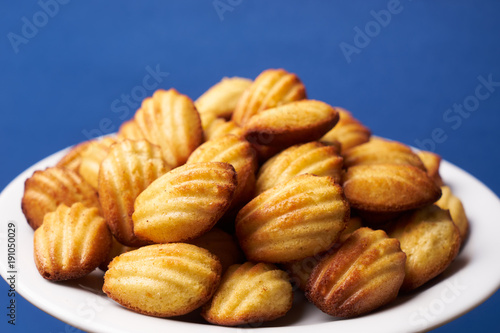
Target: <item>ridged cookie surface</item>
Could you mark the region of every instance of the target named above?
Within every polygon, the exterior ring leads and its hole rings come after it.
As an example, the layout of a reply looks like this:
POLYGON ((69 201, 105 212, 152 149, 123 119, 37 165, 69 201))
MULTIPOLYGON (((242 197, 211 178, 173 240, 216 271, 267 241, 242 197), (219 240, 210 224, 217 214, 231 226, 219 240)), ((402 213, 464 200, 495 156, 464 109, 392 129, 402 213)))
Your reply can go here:
POLYGON ((228 326, 233 326, 256 322, 260 323, 276 319, 285 315, 291 309, 293 298, 293 291, 287 274, 270 264, 248 262, 241 265, 232 265, 222 279, 221 283, 212 300, 203 307, 202 316, 211 323, 228 326))
POLYGON ((168 317, 186 314, 197 308, 210 299, 217 287, 220 280, 221 267, 219 260, 212 254, 206 250, 190 244, 178 243, 145 246, 133 251, 127 252, 113 259, 104 277, 103 291, 111 298, 121 305, 134 311, 151 316, 168 317))
POLYGON ((117 136, 118 139, 121 140, 127 139, 132 140, 141 140, 145 139, 145 137, 141 130, 138 126, 134 119, 131 119, 121 124, 117 136))
POLYGON ((134 234, 132 216, 134 209, 134 202, 138 195, 149 186, 149 184, 169 170, 162 159, 161 149, 145 140, 137 141, 125 140, 115 144, 101 164, 99 175, 99 198, 104 216, 111 231, 118 241, 125 245, 135 247, 145 245, 149 242, 140 239, 134 234))
POLYGON ((454 195, 449 186, 441 186, 442 196, 435 204, 439 207, 445 210, 449 210, 451 216, 453 221, 459 230, 462 241, 466 239, 468 232, 469 228, 469 224, 467 216, 463 205, 460 199, 454 195))
POLYGON ((440 155, 429 151, 419 151, 417 154, 424 164, 428 174, 435 181, 438 186, 443 186, 444 184, 439 171, 442 159, 440 155))
POLYGON ((95 189, 98 190, 98 178, 100 165, 109 152, 110 148, 117 140, 111 137, 110 137, 106 137, 100 140, 93 140, 86 148, 82 153, 82 159, 78 171, 81 176, 95 189))
POLYGON ((244 134, 246 139, 253 143, 269 146, 289 146, 300 143, 317 140, 334 127, 338 120, 338 113, 334 108, 324 102, 313 100, 304 100, 290 103, 263 111, 249 119, 244 126, 244 134))
POLYGON ((374 231, 368 228, 361 228, 354 232, 341 246, 338 250, 327 256, 315 267, 308 281, 306 288, 306 297, 322 311, 336 317, 355 317, 372 311, 379 307, 388 303, 396 298, 405 275, 405 254, 401 250, 399 240, 388 238, 383 230, 374 231))
POLYGON ((256 190, 257 195, 280 183, 288 180, 297 175, 309 173, 319 176, 331 176, 336 182, 340 183, 342 173, 343 159, 337 153, 337 148, 333 146, 327 146, 318 142, 310 142, 305 144, 293 146, 281 152, 266 162, 260 169, 257 177, 256 190))
POLYGON ((158 243, 177 242, 184 241, 195 238, 210 230, 230 206, 237 184, 237 177, 233 167, 229 163, 219 162, 208 162, 204 163, 187 164, 172 170, 168 172, 150 184, 137 198, 134 206, 135 210, 132 216, 136 235, 147 240, 158 243))
POLYGON ((42 225, 45 214, 54 211, 61 203, 70 206, 74 203, 81 202, 88 207, 96 207, 100 209, 99 201, 96 191, 77 173, 68 169, 56 167, 49 167, 48 169, 35 171, 31 177, 26 180, 24 194, 22 200, 22 210, 30 226, 35 230, 42 225))
POLYGON ((78 173, 80 165, 82 161, 82 154, 93 141, 94 140, 88 140, 90 141, 85 141, 74 146, 70 149, 68 153, 61 158, 56 165, 58 167, 69 169, 78 173))
POLYGON ((49 213, 45 216, 43 225, 34 232, 34 255, 36 267, 41 275, 46 279, 56 281, 74 279, 84 276, 91 272, 104 261, 110 251, 112 238, 105 221, 98 213, 97 208, 87 208, 80 203, 76 203, 69 207, 62 204, 53 212, 49 213))
POLYGON ((193 102, 188 96, 181 94, 176 89, 170 89, 166 91, 160 89, 155 92, 151 98, 146 98, 143 102, 140 109, 136 113, 134 118, 137 125, 141 130, 145 138, 152 143, 161 146, 164 160, 172 167, 176 167, 185 163, 190 155, 203 141, 203 132, 200 117, 195 107, 193 102))
POLYGON ((237 175, 237 186, 231 206, 234 207, 242 203, 248 202, 253 196, 253 190, 255 186, 255 173, 257 169, 257 159, 251 145, 244 139, 240 137, 232 135, 227 135, 206 142, 197 148, 190 156, 187 162, 189 164, 204 162, 227 162, 233 166, 237 175))
POLYGON ((248 120, 260 112, 267 109, 272 108, 295 101, 301 100, 306 98, 306 92, 305 87, 298 77, 294 74, 282 69, 269 69, 262 72, 246 90, 239 100, 233 114, 232 119, 237 125, 242 126, 248 122, 248 120))
POLYGON ((232 121, 227 121, 222 118, 218 118, 211 114, 202 114, 200 115, 205 138, 206 142, 207 141, 218 138, 225 135, 230 134, 243 137, 243 129, 237 125, 232 121))
POLYGON ((330 144, 340 143, 341 149, 341 153, 351 148, 369 141, 371 134, 370 129, 354 118, 350 112, 342 108, 336 107, 335 108, 339 114, 339 121, 335 126, 320 139, 320 141, 330 144))
POLYGON ((200 114, 204 114, 209 113, 219 117, 227 119, 231 118, 233 112, 240 98, 246 89, 252 84, 252 80, 239 77, 233 77, 229 78, 225 77, 219 82, 211 87, 195 101, 195 105, 200 114))
POLYGON ((297 176, 264 192, 255 198, 240 210, 236 219, 236 233, 241 247, 249 260, 276 263, 297 260, 319 253, 328 249, 336 242, 345 225, 350 213, 349 206, 343 195, 342 188, 330 177, 321 177, 307 174, 297 176))

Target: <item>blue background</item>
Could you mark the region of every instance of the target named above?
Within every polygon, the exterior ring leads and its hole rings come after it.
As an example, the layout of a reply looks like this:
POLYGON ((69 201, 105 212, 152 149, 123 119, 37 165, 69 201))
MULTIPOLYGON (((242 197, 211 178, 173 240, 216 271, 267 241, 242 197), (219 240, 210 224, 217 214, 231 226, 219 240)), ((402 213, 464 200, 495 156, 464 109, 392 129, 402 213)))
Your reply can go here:
MULTIPOLYGON (((401 1, 390 21, 377 29, 371 11, 386 10, 390 1, 274 1, 224 0, 227 11, 217 13, 213 0, 205 1, 73 1, 60 5, 53 17, 39 15, 42 8, 36 1, 2 1, 0 8, 0 153, 1 157, 0 188, 29 166, 50 154, 65 147, 87 139, 85 133, 104 134, 117 129, 124 115, 131 117, 136 108, 120 102, 122 94, 140 93, 147 66, 169 73, 157 87, 174 88, 194 99, 224 76, 240 76, 254 78, 264 69, 281 67, 297 74, 306 85, 309 97, 347 108, 376 134, 414 145, 429 141, 435 128, 441 133, 432 148, 445 159, 465 169, 500 194, 500 157, 498 145, 500 141, 500 87, 492 87, 489 96, 464 117, 446 111, 456 103, 471 102, 480 76, 500 82, 500 3, 496 1, 401 1), (368 24, 372 38, 358 41, 357 52, 346 58, 339 45, 355 45, 356 29, 365 30, 368 24), (40 26, 37 31, 23 31, 30 36, 17 45, 8 40, 21 35, 26 20, 33 23, 34 18, 40 26)), ((500 331, 499 311, 500 297, 499 292, 472 312, 434 331, 439 332, 500 331)), ((13 331, 3 314, 0 318, 0 331, 74 332, 72 328, 23 301, 18 308, 18 324, 13 331)), ((7 300, 6 282, 0 282, 0 300, 7 300)))

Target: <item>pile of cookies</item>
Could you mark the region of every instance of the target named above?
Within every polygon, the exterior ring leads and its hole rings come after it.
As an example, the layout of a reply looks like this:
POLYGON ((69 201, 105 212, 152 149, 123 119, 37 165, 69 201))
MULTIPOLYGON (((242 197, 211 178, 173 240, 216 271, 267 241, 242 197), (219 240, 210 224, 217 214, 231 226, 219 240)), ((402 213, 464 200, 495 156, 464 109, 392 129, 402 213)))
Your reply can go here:
POLYGON ((400 294, 417 289, 444 271, 456 256, 468 233, 468 222, 462 203, 443 182, 439 174, 440 156, 430 152, 416 152, 404 144, 372 136, 370 130, 346 110, 307 98, 305 86, 297 76, 282 69, 268 69, 253 80, 235 77, 223 79, 195 101, 173 89, 159 90, 144 100, 132 119, 122 124, 117 135, 88 141, 76 145, 53 167, 37 171, 26 182, 21 208, 34 231, 34 261, 42 277, 52 282, 80 278, 99 268, 105 272, 103 290, 110 298, 126 308, 149 316, 168 317, 183 315, 201 307, 201 316, 210 323, 229 326, 268 321, 284 316, 292 307, 294 290, 302 290, 309 301, 328 315, 346 318, 360 316, 388 304, 400 294))

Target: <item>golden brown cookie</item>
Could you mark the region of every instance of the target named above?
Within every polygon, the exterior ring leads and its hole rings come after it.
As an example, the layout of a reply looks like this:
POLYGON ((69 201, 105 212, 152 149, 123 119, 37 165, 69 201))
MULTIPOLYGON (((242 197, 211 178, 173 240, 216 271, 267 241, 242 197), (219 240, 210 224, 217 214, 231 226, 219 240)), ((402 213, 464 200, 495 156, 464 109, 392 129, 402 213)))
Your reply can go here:
POLYGON ((348 150, 343 153, 345 167, 347 168, 358 165, 380 164, 384 164, 388 163, 395 164, 411 165, 427 171, 423 163, 417 155, 410 147, 402 143, 394 141, 389 141, 384 139, 372 138, 369 142, 356 146, 348 150))
POLYGON ((339 238, 339 243, 343 243, 353 232, 362 227, 363 227, 363 222, 360 216, 351 216, 349 220, 348 221, 347 220, 346 227, 342 232, 339 238))
POLYGON ((93 140, 88 146, 82 153, 82 159, 78 171, 81 176, 95 189, 98 190, 98 178, 100 165, 109 152, 110 148, 116 141, 116 139, 111 137, 106 137, 99 140, 93 140))
POLYGON ((104 260, 99 266, 99 270, 100 269, 105 272, 108 268, 109 263, 116 257, 126 252, 128 252, 137 249, 136 247, 131 247, 124 245, 117 241, 115 237, 113 235, 112 240, 111 248, 107 256, 104 260))
POLYGON ((317 140, 321 138, 324 134, 334 127, 338 120, 338 114, 335 109, 323 102, 314 100, 302 100, 304 101, 293 102, 274 108, 265 110, 254 116, 245 123, 244 130, 245 137, 249 142, 267 146, 290 146, 295 144, 317 140))
POLYGON ((105 221, 98 213, 97 208, 88 208, 80 203, 76 203, 69 207, 63 204, 59 205, 55 211, 46 214, 43 225, 34 232, 34 256, 36 266, 39 272, 45 279, 57 281, 79 278, 90 273, 104 261, 110 251, 112 238, 105 221))
POLYGON ((354 118, 350 112, 340 107, 335 107, 335 108, 339 114, 339 121, 335 126, 320 139, 320 141, 330 144, 340 143, 342 153, 351 148, 369 141, 371 136, 371 132, 369 128, 363 125, 361 122, 354 118))
POLYGON ((219 162, 207 162, 205 163, 187 164, 172 170, 152 182, 136 199, 132 216, 135 234, 141 238, 158 243, 177 242, 189 240, 200 236, 212 228, 229 207, 237 186, 237 177, 233 167, 229 163, 219 162))
POLYGON ((342 188, 330 177, 322 177, 307 174, 297 176, 262 193, 240 210, 236 219, 236 232, 240 245, 248 260, 276 263, 302 259, 324 251, 331 247, 338 239, 349 217, 349 206, 343 194, 342 188))
POLYGON ((164 160, 172 167, 176 167, 185 163, 190 155, 203 141, 203 132, 200 117, 195 107, 193 102, 188 96, 181 94, 176 89, 170 89, 166 91, 160 89, 155 92, 151 98, 146 98, 143 102, 140 109, 136 113, 134 118, 135 122, 142 132, 146 140, 161 147, 164 160))
POLYGON ((141 130, 136 123, 134 119, 129 119, 131 120, 126 121, 121 125, 117 134, 117 139, 120 140, 128 139, 131 140, 141 140, 145 139, 145 137, 141 130))
POLYGON ((192 244, 206 249, 218 257, 222 266, 222 272, 225 272, 230 265, 241 263, 244 261, 244 256, 234 237, 221 229, 215 227, 201 236, 188 242, 192 244))
POLYGON ((56 165, 58 167, 69 169, 73 171, 78 172, 82 159, 82 154, 93 141, 94 140, 85 141, 74 146, 68 151, 68 153, 61 158, 56 165))
POLYGON ((248 262, 241 265, 232 265, 223 276, 219 287, 215 293, 213 299, 202 308, 202 316, 210 323, 227 326, 233 326, 257 322, 261 323, 273 320, 283 316, 289 311, 292 305, 293 297, 292 287, 285 272, 270 264, 248 262))
POLYGON ((232 202, 231 207, 235 207, 241 204, 244 204, 253 198, 255 183, 255 173, 257 169, 257 159, 251 145, 244 139, 240 137, 232 135, 225 135, 225 136, 210 140, 198 147, 190 156, 187 162, 189 164, 204 162, 227 162, 233 166, 237 175, 237 187, 232 202))
POLYGON ((257 195, 273 187, 278 184, 288 180, 297 175, 309 173, 319 176, 330 176, 338 183, 340 183, 342 173, 343 159, 337 153, 337 148, 333 146, 328 146, 315 141, 304 144, 293 146, 281 152, 270 159, 261 167, 257 176, 256 191, 257 195))
POLYGON ((306 98, 306 92, 305 87, 297 76, 282 69, 269 69, 262 72, 246 90, 239 100, 233 114, 232 119, 237 125, 242 126, 246 124, 250 118, 264 110, 286 104, 295 101, 301 100, 306 98))
POLYGON ((104 216, 112 233, 121 244, 134 247, 148 244, 148 242, 137 237, 134 232, 133 227, 132 215, 134 211, 134 202, 138 195, 147 188, 149 184, 169 170, 162 158, 161 149, 145 140, 135 141, 126 139, 113 145, 106 158, 102 161, 99 173, 99 198, 104 216))
POLYGON ((195 105, 200 114, 205 114, 209 113, 221 118, 230 119, 239 99, 247 88, 252 84, 252 80, 239 77, 224 77, 221 81, 211 87, 195 101, 195 105))
POLYGON ((70 206, 74 203, 81 202, 88 207, 96 207, 100 209, 99 201, 96 191, 77 173, 68 169, 56 167, 49 167, 48 169, 35 171, 32 176, 25 181, 25 188, 21 204, 23 213, 31 227, 35 230, 42 225, 45 214, 54 211, 61 203, 70 206))
POLYGON ((345 175, 343 184, 345 194, 352 208, 373 212, 398 212, 421 207, 428 205, 438 200, 441 195, 441 190, 427 174, 426 172, 417 167, 409 165, 387 164, 375 164, 371 165, 362 165, 350 167, 345 175))
POLYGON ((232 134, 238 136, 243 137, 243 129, 235 124, 233 121, 227 121, 222 118, 218 118, 211 114, 202 114, 200 115, 205 138, 206 142, 207 141, 218 138, 224 136, 228 134, 232 134))
POLYGON ((401 289, 405 291, 409 291, 417 288, 438 275, 444 271, 458 254, 461 242, 459 230, 453 222, 448 211, 442 209, 435 205, 430 205, 406 215, 396 222, 388 232, 390 236, 398 239, 401 244, 401 249, 407 254, 407 260, 405 270, 405 278, 401 289))
POLYGON ((221 272, 221 265, 218 259, 208 251, 190 244, 178 243, 147 245, 136 250, 127 252, 113 259, 104 277, 103 291, 112 299, 123 306, 136 312, 152 316, 161 317, 179 316, 188 313, 202 305, 211 298, 219 283, 221 272))
POLYGON ((419 151, 417 154, 424 164, 429 175, 435 181, 438 186, 443 186, 444 184, 439 172, 441 162, 442 158, 438 154, 428 151, 419 151))
POLYGON ((466 239, 468 232, 469 228, 469 224, 464 207, 460 199, 456 197, 448 186, 441 186, 442 196, 435 204, 439 207, 445 210, 449 210, 451 216, 453 221, 459 230, 462 241, 466 239))
POLYGON ((306 297, 322 311, 333 316, 346 318, 359 316, 370 312, 394 300, 397 296, 405 275, 405 263, 406 255, 401 250, 398 239, 388 238, 383 230, 374 231, 368 228, 361 228, 354 232, 341 246, 338 250, 327 256, 315 267, 308 281, 306 288, 306 297))

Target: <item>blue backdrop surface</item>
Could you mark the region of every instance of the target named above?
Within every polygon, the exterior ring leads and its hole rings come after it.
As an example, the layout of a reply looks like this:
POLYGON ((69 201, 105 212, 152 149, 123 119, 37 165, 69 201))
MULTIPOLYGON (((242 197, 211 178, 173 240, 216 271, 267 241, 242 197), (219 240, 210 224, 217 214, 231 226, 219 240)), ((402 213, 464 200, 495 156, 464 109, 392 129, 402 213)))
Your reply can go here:
MULTIPOLYGON (((284 68, 297 74, 306 85, 309 97, 348 109, 376 134, 439 153, 445 159, 473 174, 500 195, 500 145, 500 2, 391 0, 346 2, 342 1, 260 1, 240 0, 192 1, 96 1, 42 0, 38 1, 3 1, 0 5, 0 153, 1 157, 0 188, 5 187, 15 176, 34 163, 56 151, 91 137, 116 131, 123 120, 131 117, 142 99, 156 89, 173 87, 194 99, 224 76, 240 76, 254 78, 263 70, 269 68, 284 68)), ((499 311, 500 297, 498 293, 469 313, 434 331, 441 332, 500 331, 499 311)), ((0 332, 76 332, 73 328, 53 318, 25 301, 18 303, 18 321, 15 327, 8 325, 5 315, 0 316, 0 332)), ((3 280, 0 284, 0 306, 7 298, 7 285, 3 280)))

